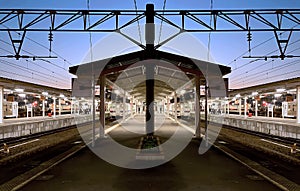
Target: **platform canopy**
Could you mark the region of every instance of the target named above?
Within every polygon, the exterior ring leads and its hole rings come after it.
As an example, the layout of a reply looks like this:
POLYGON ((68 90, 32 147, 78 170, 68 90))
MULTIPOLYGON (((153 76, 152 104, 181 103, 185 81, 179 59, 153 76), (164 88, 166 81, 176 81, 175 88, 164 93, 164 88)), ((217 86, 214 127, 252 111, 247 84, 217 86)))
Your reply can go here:
POLYGON ((88 83, 92 80, 92 76, 95 74, 96 84, 99 84, 99 77, 105 75, 106 79, 135 97, 139 99, 145 99, 146 91, 146 71, 146 65, 151 64, 155 65, 155 69, 154 82, 155 80, 154 94, 155 98, 165 97, 173 92, 178 88, 191 81, 196 76, 200 77, 200 80, 205 80, 206 75, 211 79, 229 74, 231 72, 231 68, 213 63, 190 58, 166 52, 155 50, 153 59, 148 59, 147 52, 144 50, 118 56, 71 67, 69 68, 69 72, 77 76, 77 80, 88 83))

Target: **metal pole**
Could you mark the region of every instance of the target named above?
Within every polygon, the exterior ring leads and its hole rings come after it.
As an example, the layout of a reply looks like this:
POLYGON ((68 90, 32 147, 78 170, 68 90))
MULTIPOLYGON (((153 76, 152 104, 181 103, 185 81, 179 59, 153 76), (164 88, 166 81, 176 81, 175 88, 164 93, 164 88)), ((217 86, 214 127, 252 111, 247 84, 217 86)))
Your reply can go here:
POLYGON ((239 114, 241 117, 241 103, 242 99, 240 97, 239 102, 239 114))
POLYGON ((105 121, 105 76, 101 75, 103 76, 100 76, 100 113, 99 118, 100 116, 100 122, 99 137, 104 137, 105 121))
POLYGON ((45 100, 43 98, 42 103, 42 116, 45 117, 45 100))
POLYGON ((59 112, 58 114, 60 117, 61 113, 61 100, 62 99, 58 98, 59 106, 59 112))
POLYGON ((123 120, 127 119, 126 118, 126 94, 124 90, 123 101, 123 120))
POLYGON ((200 118, 200 78, 201 77, 197 76, 195 78, 195 125, 196 133, 196 137, 199 138, 201 137, 201 133, 200 118))
POLYGON ((56 97, 53 97, 53 116, 55 119, 56 115, 56 97))
POLYGON ((259 101, 255 100, 255 115, 257 118, 258 114, 258 102, 259 101))
POLYGON ((73 104, 73 98, 71 98, 71 116, 73 113, 73 109, 74 105, 73 107, 74 102, 73 104))
POLYGON ((134 97, 132 95, 130 103, 130 106, 131 118, 134 114, 133 105, 134 101, 134 97))
POLYGON ((176 122, 177 120, 177 116, 178 110, 177 112, 178 108, 177 104, 178 106, 177 101, 177 95, 175 90, 174 95, 174 118, 176 122))
POLYGON ((205 141, 207 147, 208 145, 208 84, 206 80, 205 82, 205 141))
POLYGON ((95 76, 93 73, 92 82, 92 147, 96 146, 95 145, 95 133, 96 135, 95 130, 95 76))
POLYGON ((3 99, 4 95, 3 88, 4 87, 0 86, 0 123, 3 123, 3 117, 4 119, 3 114, 3 99))
POLYGON ((244 118, 247 118, 247 97, 245 97, 244 100, 244 118))
POLYGON ((229 116, 230 112, 230 102, 228 98, 228 100, 227 107, 228 105, 227 109, 227 113, 229 116))
POLYGON ((298 87, 297 88, 297 98, 296 96, 297 104, 297 123, 300 123, 300 86, 298 87))
MULTIPOLYGON (((147 135, 152 136, 154 133, 154 80, 154 67, 155 69, 154 63, 148 63, 146 66, 146 129, 147 135)), ((145 11, 146 19, 146 31, 145 35, 146 41, 146 53, 147 59, 154 59, 154 52, 155 54, 154 43, 155 36, 154 17, 155 14, 154 9, 154 5, 152 4, 147 4, 146 7, 146 13, 145 11)))
POLYGON ((170 105, 170 101, 168 96, 166 97, 167 105, 167 110, 166 113, 167 111, 167 116, 169 116, 170 105))

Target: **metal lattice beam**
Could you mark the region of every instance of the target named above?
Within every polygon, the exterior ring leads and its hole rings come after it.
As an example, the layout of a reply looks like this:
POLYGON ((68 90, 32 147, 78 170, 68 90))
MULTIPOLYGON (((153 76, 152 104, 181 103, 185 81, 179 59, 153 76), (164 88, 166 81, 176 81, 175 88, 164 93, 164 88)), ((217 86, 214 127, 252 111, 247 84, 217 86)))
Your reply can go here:
MULTIPOLYGON (((300 9, 282 9, 280 10, 270 9, 268 10, 163 10, 155 10, 155 17, 167 24, 188 32, 229 32, 248 31, 250 27, 252 31, 300 31, 300 20, 300 9), (210 18, 212 18, 212 26, 210 26, 210 18), (174 22, 182 20, 179 22, 174 22)), ((54 31, 77 32, 91 31, 96 32, 113 32, 126 27, 137 21, 145 18, 145 10, 55 10, 27 9, 20 9, 16 10, 10 9, 0 9, 0 31, 49 31, 49 27, 54 31), (88 15, 92 21, 91 26, 87 26, 88 15)))

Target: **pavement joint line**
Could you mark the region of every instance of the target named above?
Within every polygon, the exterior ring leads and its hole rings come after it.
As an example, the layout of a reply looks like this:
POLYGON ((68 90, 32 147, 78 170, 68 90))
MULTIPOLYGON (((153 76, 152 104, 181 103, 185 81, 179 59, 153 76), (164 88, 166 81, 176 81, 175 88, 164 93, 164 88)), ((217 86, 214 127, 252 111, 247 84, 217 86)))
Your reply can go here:
MULTIPOLYGON (((192 128, 188 126, 183 124, 180 122, 175 120, 169 116, 167 116, 168 118, 175 122, 176 122, 181 126, 192 133, 195 134, 195 130, 192 128)), ((204 134, 201 133, 200 136, 203 137, 204 137, 204 134)))
MULTIPOLYGON (((275 145, 287 148, 291 149, 290 148, 292 147, 281 144, 271 141, 265 139, 261 139, 261 141, 264 141, 275 145)), ((295 149, 298 151, 300 151, 300 149, 295 149)))
POLYGON ((105 133, 106 134, 107 134, 111 131, 120 126, 120 123, 116 124, 109 128, 104 131, 105 133))
MULTIPOLYGON (((9 147, 9 149, 10 149, 24 145, 34 142, 39 141, 39 139, 35 139, 33 140, 19 144, 9 147)), ((0 149, 0 152, 4 150, 5 149, 0 149)))
POLYGON ((105 130, 105 134, 107 134, 111 131, 118 127, 123 123, 127 122, 127 121, 135 116, 136 115, 132 116, 131 116, 124 120, 119 123, 116 124, 109 128, 105 130))
POLYGON ((87 146, 83 145, 78 148, 77 147, 79 146, 74 147, 59 155, 49 160, 44 162, 37 167, 34 168, 20 175, 5 183, 1 185, 0 186, 0 190, 3 191, 9 190, 14 191, 18 190, 42 174, 46 172, 55 166, 59 164, 81 150, 87 146), (43 168, 42 169, 42 170, 39 169, 43 168), (67 155, 65 154, 68 153, 67 155))
POLYGON ((213 146, 230 157, 248 168, 264 178, 282 190, 287 191, 296 191, 300 190, 300 186, 297 184, 278 174, 262 166, 256 162, 249 159, 229 149, 225 146, 224 145, 220 146, 213 144, 213 146), (288 188, 292 186, 292 189, 288 188))

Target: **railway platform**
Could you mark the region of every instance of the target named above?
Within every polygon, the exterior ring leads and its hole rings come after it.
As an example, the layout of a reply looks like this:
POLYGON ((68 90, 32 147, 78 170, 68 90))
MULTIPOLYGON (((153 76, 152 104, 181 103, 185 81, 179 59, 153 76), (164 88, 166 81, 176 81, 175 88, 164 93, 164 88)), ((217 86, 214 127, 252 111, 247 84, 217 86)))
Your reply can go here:
POLYGON ((296 139, 300 139, 300 124, 296 122, 296 119, 280 118, 274 118, 258 116, 252 116, 252 117, 227 114, 223 115, 220 115, 210 114, 208 119, 209 121, 221 124, 230 126, 249 130, 266 134, 273 135, 278 137, 282 137, 296 139))
MULTIPOLYGON (((204 154, 200 156, 197 151, 199 144, 197 139, 193 139, 179 155, 162 165, 144 170, 137 170, 117 167, 97 157, 94 153, 87 149, 83 149, 71 157, 50 170, 34 179, 31 183, 27 184, 22 190, 36 190, 40 189, 57 190, 82 190, 89 189, 114 190, 135 190, 139 189, 148 190, 206 190, 210 189, 217 190, 251 190, 259 188, 266 190, 281 190, 279 188, 265 179, 258 175, 248 168, 229 158, 221 152, 218 148, 214 147, 204 154)), ((144 116, 137 115, 109 131, 108 135, 120 144, 132 148, 137 148, 140 136, 144 131, 144 116), (137 126, 128 125, 133 123, 137 126)), ((164 118, 164 122, 156 130, 156 135, 162 138, 163 143, 167 141, 176 131, 192 135, 190 131, 177 124, 175 121, 168 118, 164 118)))

